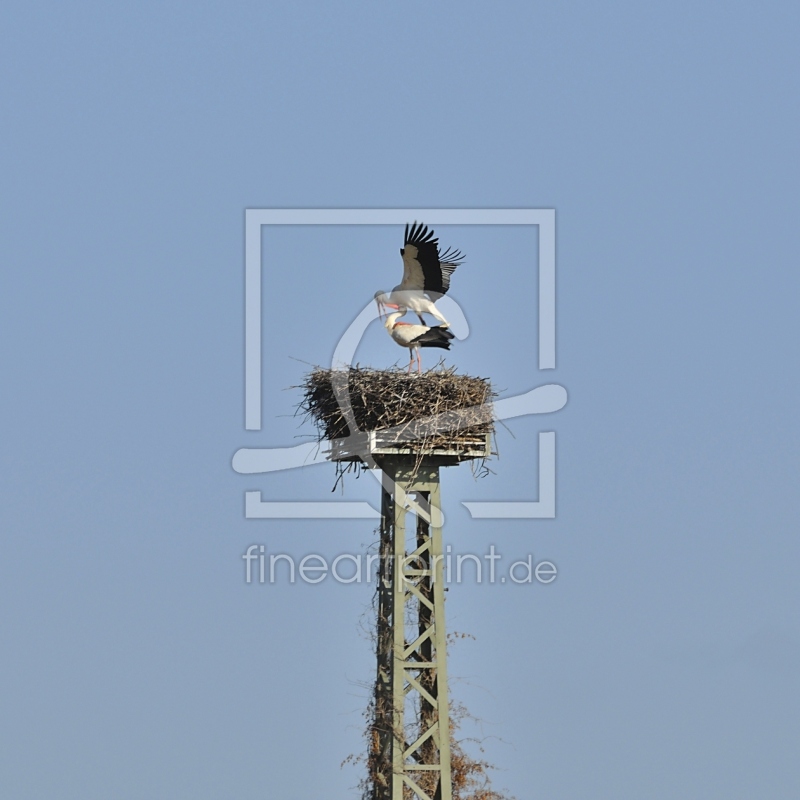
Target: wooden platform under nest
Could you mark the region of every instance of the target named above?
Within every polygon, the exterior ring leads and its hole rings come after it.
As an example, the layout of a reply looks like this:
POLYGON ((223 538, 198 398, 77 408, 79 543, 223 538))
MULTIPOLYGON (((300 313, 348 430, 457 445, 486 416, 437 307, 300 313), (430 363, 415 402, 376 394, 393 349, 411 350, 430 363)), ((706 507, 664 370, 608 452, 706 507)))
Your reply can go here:
POLYGON ((336 461, 369 461, 371 457, 414 456, 434 459, 442 464, 455 464, 465 460, 486 459, 491 456, 491 438, 494 431, 492 401, 495 395, 488 380, 455 373, 454 369, 439 369, 420 374, 408 374, 401 369, 381 370, 353 367, 348 370, 315 369, 307 375, 302 388, 304 396, 298 408, 315 422, 320 440, 331 440, 330 459, 336 461))

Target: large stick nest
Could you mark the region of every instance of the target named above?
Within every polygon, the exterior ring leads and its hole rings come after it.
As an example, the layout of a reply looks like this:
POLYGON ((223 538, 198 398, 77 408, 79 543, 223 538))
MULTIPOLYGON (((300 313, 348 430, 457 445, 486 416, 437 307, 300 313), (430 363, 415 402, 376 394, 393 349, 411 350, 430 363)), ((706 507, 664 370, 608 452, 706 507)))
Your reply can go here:
POLYGON ((302 386, 303 396, 298 408, 315 422, 320 440, 343 439, 363 432, 380 431, 385 441, 402 442, 419 452, 441 447, 458 448, 475 442, 493 431, 492 401, 495 396, 488 379, 457 374, 453 368, 444 368, 419 374, 408 374, 400 369, 379 370, 355 366, 347 370, 336 371, 317 367, 307 375, 302 386))

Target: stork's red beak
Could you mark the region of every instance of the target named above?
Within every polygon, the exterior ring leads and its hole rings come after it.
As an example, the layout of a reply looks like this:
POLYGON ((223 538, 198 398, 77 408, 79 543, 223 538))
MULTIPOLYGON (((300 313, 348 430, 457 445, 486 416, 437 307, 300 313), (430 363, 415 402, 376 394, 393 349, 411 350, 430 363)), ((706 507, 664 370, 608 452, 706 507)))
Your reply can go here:
POLYGON ((398 310, 400 306, 393 304, 389 303, 385 303, 380 300, 376 299, 376 302, 378 306, 379 316, 381 320, 386 320, 386 309, 388 308, 398 310))

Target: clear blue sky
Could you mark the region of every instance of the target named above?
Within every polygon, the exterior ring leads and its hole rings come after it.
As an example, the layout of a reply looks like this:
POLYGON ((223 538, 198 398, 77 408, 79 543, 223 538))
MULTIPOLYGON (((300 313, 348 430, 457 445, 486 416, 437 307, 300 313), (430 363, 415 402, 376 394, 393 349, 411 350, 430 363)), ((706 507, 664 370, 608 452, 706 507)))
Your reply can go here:
MULTIPOLYGON (((311 431, 291 416, 305 364, 329 362, 337 338, 372 294, 399 279, 400 229, 280 231, 266 249, 277 267, 267 286, 264 428, 258 435, 243 430, 244 210, 249 207, 555 207, 558 221, 558 369, 546 376, 569 389, 570 405, 553 417, 520 419, 500 434, 495 474, 476 484, 465 467, 445 474, 446 539, 458 549, 551 559, 560 573, 551 586, 459 585, 448 591, 450 626, 477 636, 452 652, 453 693, 483 719, 488 756, 503 769, 495 779, 523 800, 696 800, 800 797, 800 622, 798 615, 797 231, 799 12, 796 3, 479 3, 129 4, 6 3, 0 28, 2 442, 0 453, 0 795, 16 800, 341 799, 354 797, 358 772, 338 764, 361 747, 360 718, 373 668, 370 646, 358 629, 371 597, 367 585, 244 585, 241 555, 250 543, 292 554, 357 552, 374 539, 371 522, 245 521, 244 489, 260 489, 268 499, 329 500, 331 465, 250 479, 233 473, 230 456, 241 446, 293 444, 311 431), (535 485, 533 445, 542 426, 558 433, 558 515, 554 521, 471 521, 461 499, 528 499, 535 485)), ((511 393, 535 385, 534 237, 522 231, 451 227, 438 232, 469 257, 452 284, 472 329, 448 360, 511 393)), ((404 360, 404 355, 376 325, 359 356, 376 367, 404 360)), ((376 485, 366 479, 345 482, 344 499, 375 499, 376 485)))

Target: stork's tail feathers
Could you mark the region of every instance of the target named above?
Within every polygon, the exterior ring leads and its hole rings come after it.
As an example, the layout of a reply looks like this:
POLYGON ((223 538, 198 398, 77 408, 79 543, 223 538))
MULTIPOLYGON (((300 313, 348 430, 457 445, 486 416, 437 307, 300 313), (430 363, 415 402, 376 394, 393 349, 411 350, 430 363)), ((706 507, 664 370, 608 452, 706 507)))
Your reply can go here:
POLYGON ((432 327, 412 341, 422 347, 436 347, 450 350, 450 341, 454 338, 454 334, 446 328, 440 327, 432 327))

